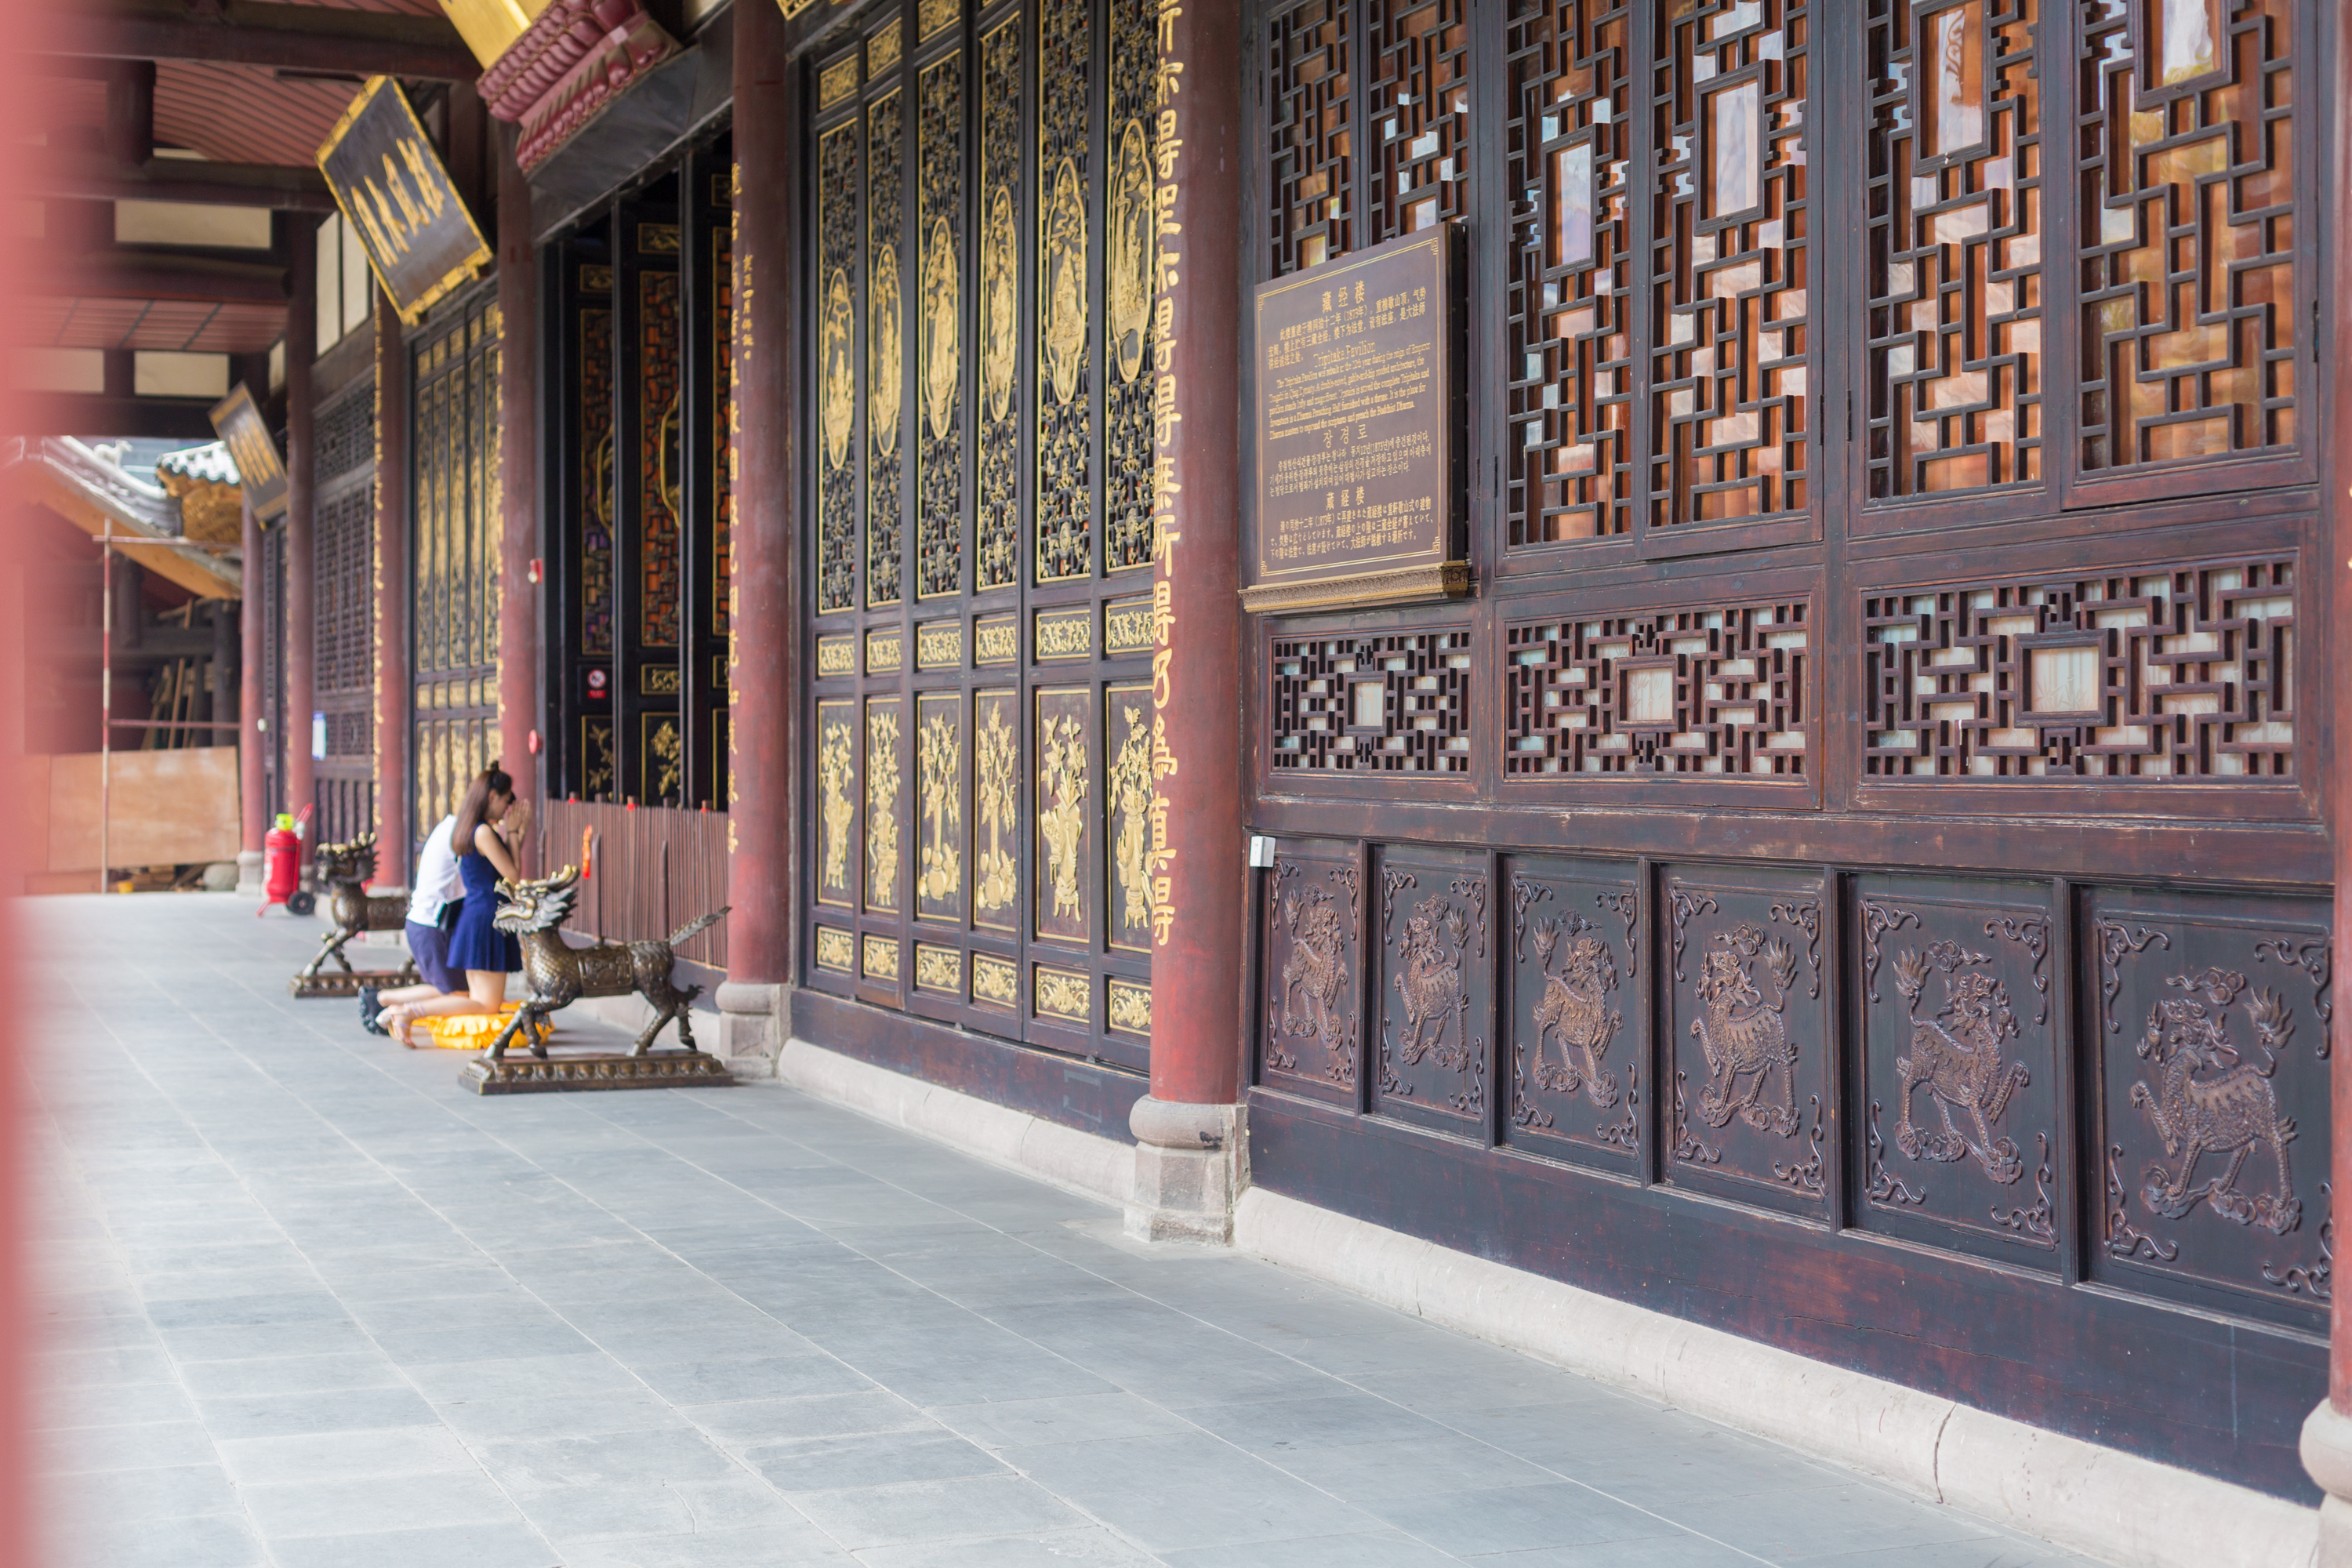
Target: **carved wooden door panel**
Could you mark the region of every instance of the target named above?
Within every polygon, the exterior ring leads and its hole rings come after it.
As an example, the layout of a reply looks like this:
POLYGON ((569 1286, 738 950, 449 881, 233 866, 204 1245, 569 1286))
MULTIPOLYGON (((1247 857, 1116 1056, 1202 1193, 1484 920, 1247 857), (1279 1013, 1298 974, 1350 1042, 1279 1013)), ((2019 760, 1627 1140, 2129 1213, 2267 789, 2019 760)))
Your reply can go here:
POLYGON ((676 174, 650 185, 641 199, 619 203, 613 220, 616 395, 614 480, 615 489, 614 721, 620 794, 643 805, 677 806, 687 800, 687 734, 682 712, 687 511, 686 495, 687 331, 676 174))
POLYGON ((818 986, 987 1032, 1140 1068, 1149 1045, 1151 552, 1149 382, 1152 21, 1146 6, 1052 0, 967 12, 950 0, 921 0, 866 11, 849 42, 812 58, 811 387, 816 688, 812 720, 812 972, 818 986))
POLYGON ((614 563, 615 487, 614 274, 606 222, 600 222, 549 250, 559 330, 550 355, 549 493, 554 501, 548 541, 556 567, 550 602, 549 737, 551 787, 569 796, 607 801, 620 799, 613 694, 615 677, 614 563))
POLYGON ((413 830, 419 843, 456 805, 468 781, 497 756, 497 660, 500 314, 493 289, 473 294, 449 325, 413 349, 412 608, 414 735, 412 746, 413 830))

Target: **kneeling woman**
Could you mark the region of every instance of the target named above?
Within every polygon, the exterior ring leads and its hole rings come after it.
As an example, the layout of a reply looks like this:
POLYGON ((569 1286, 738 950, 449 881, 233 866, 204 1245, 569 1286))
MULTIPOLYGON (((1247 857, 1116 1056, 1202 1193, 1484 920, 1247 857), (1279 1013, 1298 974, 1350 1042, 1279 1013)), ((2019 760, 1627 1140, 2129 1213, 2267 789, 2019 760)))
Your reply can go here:
POLYGON ((521 965, 518 938, 498 930, 492 921, 499 905, 498 882, 520 880, 516 849, 530 824, 530 803, 515 798, 511 777, 494 764, 472 781, 456 814, 451 839, 465 895, 463 909, 447 941, 446 963, 465 974, 466 991, 392 1009, 386 1026, 405 1045, 414 1045, 409 1026, 421 1017, 493 1014, 504 1007, 507 976, 521 965))

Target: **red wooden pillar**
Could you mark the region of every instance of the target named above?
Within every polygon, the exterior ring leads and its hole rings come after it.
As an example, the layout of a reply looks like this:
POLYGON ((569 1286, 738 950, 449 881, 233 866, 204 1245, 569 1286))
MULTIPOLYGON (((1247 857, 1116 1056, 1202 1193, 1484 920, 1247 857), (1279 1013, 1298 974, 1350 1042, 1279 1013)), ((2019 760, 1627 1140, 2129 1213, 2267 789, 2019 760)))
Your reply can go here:
POLYGON ((409 443, 407 361, 399 317, 389 299, 379 289, 374 295, 376 403, 373 589, 375 746, 380 886, 406 885, 415 828, 410 820, 409 697, 412 682, 408 637, 409 443))
POLYGON ((317 353, 316 270, 316 220, 309 215, 294 215, 289 227, 290 243, 289 291, 285 344, 288 420, 288 506, 285 521, 285 614, 283 646, 286 734, 278 738, 286 780, 286 811, 298 816, 315 802, 312 721, 315 696, 313 502, 316 465, 312 374, 317 353))
POLYGON ((240 817, 239 891, 259 895, 265 883, 264 845, 268 825, 265 763, 266 748, 278 739, 267 731, 267 715, 263 705, 264 665, 267 652, 263 611, 264 550, 261 527, 248 496, 241 507, 243 595, 239 608, 241 647, 238 713, 240 817))
MULTIPOLYGON (((530 187, 514 160, 511 131, 500 134, 497 216, 497 284, 501 324, 499 384, 501 534, 499 559, 499 726, 501 765, 518 780, 518 789, 537 799, 544 795, 540 767, 540 588, 530 581, 530 563, 540 555, 539 502, 541 479, 538 461, 539 269, 531 222, 530 187)), ((532 871, 528 837, 520 850, 525 873, 532 871)))
MULTIPOLYGON (((2333 687, 2332 763, 2329 778, 2334 846, 2333 973, 2352 975, 2352 637, 2344 631, 2352 614, 2352 396, 2342 384, 2328 387, 2332 439, 2325 448, 2329 470, 2334 615, 2330 618, 2333 687)), ((2338 1290, 2332 1297, 2328 1395, 2304 1424, 2301 1455, 2308 1473, 2324 1489, 2317 1568, 2352 1568, 2352 1294, 2338 1290)), ((2331 1202, 2352 1194, 2352 1009, 2345 1009, 2331 1026, 2331 1202)), ((2331 363, 2339 380, 2352 362, 2352 215, 2340 201, 2334 209, 2333 283, 2323 291, 2333 309, 2331 363)), ((2335 28, 2334 90, 2323 98, 2332 120, 2326 143, 2334 164, 2322 174, 2339 186, 2352 173, 2345 161, 2352 156, 2352 25, 2335 28)))
POLYGON ((1155 321, 1157 549, 1155 577, 1152 1023, 1150 1093, 1130 1114, 1139 1150, 1128 1229, 1140 1236, 1228 1240, 1242 1171, 1238 1110, 1245 872, 1242 800, 1240 550, 1237 479, 1240 165, 1240 0, 1185 0, 1161 7, 1157 135, 1163 153, 1155 321))
POLYGON ((776 5, 755 0, 734 9, 733 63, 735 184, 731 427, 729 447, 735 500, 730 599, 729 973, 719 994, 726 1053, 751 1072, 773 1060, 788 1035, 793 963, 793 740, 800 693, 796 689, 793 557, 789 305, 791 126, 784 20, 776 5))

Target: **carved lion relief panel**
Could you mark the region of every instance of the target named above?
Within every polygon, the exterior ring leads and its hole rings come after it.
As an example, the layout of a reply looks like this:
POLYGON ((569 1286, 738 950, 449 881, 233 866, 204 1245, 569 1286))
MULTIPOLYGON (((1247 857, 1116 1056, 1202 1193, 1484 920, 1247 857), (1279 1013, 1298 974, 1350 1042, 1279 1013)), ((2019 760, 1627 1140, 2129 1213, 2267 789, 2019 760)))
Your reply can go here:
POLYGON ((1647 1078, 1646 1026, 1640 999, 1649 978, 1643 967, 1640 908, 1633 868, 1525 858, 1511 860, 1504 881, 1510 921, 1505 939, 1510 976, 1504 1054, 1496 1070, 1507 1082, 1507 1142, 1544 1153, 1628 1170, 1640 1149, 1654 1089, 1647 1078))
POLYGON ((2060 1180, 2063 1129, 2056 1041, 2063 1037, 2052 970, 2053 922, 2042 888, 1872 877, 1857 883, 1855 909, 1863 1041, 1858 1220, 1868 1228, 2038 1268, 2055 1268, 2066 1209, 2060 1180))
POLYGON ((1481 1126, 1488 1114, 1495 917, 1483 856, 1383 855, 1376 869, 1381 971, 1373 1005, 1378 1021, 1372 1086, 1375 1108, 1384 1113, 1466 1131, 1481 1126))
POLYGON ((2323 1327, 2332 1288, 2328 1027, 2331 1010, 2327 909, 2321 901, 2099 890, 2084 918, 2087 1025, 2095 1038, 2095 1142, 2084 1179, 2097 1185, 2098 1240, 2089 1250, 2094 1275, 2126 1289, 2308 1327, 2323 1327))
POLYGON ((1795 1212, 1816 1213, 1824 1207, 1828 1170, 1825 1153, 1836 1133, 1828 1056, 1832 1001, 1823 966, 1824 900, 1819 879, 1767 871, 1675 870, 1665 880, 1662 910, 1667 934, 1671 1081, 1659 1086, 1670 1182, 1795 1212))
POLYGON ((1349 846, 1284 845, 1265 885, 1262 919, 1265 931, 1258 1079, 1268 1087, 1354 1105, 1363 1024, 1361 938, 1365 900, 1358 858, 1349 846))

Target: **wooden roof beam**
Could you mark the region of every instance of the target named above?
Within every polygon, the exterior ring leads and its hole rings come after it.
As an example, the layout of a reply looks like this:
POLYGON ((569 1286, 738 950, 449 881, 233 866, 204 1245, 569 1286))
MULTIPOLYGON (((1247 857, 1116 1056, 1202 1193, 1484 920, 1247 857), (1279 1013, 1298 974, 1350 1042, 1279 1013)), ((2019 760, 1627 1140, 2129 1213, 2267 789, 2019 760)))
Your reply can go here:
POLYGON ((27 156, 18 173, 20 194, 37 198, 156 201, 199 205, 251 206, 325 214, 335 210, 335 203, 322 174, 315 166, 236 163, 193 160, 152 158, 129 167, 107 158, 78 156, 68 151, 51 150, 47 156, 27 156))
POLYGON ((100 0, 81 13, 62 38, 68 56, 100 58, 199 61, 310 72, 384 75, 414 79, 473 80, 481 68, 457 31, 446 18, 246 0, 220 0, 200 11, 180 0, 100 0))
POLYGON ((283 266, 169 252, 118 249, 50 258, 31 291, 40 296, 257 304, 284 306, 289 300, 283 266))

